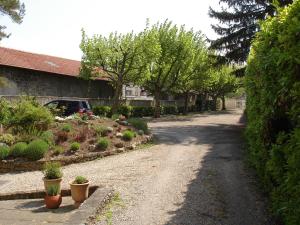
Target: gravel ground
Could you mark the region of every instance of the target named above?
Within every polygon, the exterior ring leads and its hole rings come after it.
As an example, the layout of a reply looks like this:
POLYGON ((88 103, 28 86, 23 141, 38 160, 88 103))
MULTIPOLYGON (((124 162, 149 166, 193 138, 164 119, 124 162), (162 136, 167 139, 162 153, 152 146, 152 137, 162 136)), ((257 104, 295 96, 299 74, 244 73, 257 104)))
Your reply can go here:
MULTIPOLYGON (((170 225, 176 224, 189 225, 267 225, 272 224, 267 215, 264 200, 256 189, 255 181, 249 172, 243 167, 243 145, 241 137, 242 125, 238 123, 242 112, 229 112, 204 114, 187 117, 165 118, 155 120, 149 124, 158 138, 158 144, 147 149, 138 150, 98 160, 64 167, 64 177, 63 186, 68 187, 68 181, 77 175, 85 175, 93 182, 114 188, 120 195, 123 201, 124 207, 113 207, 112 212, 112 224, 121 225, 156 225, 161 224, 170 225)), ((0 175, 0 193, 26 190, 39 189, 42 185, 42 172, 27 172, 25 173, 0 175)), ((102 220, 97 223, 106 225, 107 221, 102 220)))

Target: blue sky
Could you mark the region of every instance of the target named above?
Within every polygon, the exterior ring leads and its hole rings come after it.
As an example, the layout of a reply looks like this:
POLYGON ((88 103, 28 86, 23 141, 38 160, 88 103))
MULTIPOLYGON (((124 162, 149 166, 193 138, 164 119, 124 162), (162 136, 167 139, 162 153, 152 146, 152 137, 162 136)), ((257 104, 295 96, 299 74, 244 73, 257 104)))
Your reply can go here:
POLYGON ((168 19, 179 25, 185 24, 187 28, 192 28, 195 30, 200 30, 210 38, 216 37, 210 26, 211 24, 217 22, 208 17, 208 7, 212 5, 213 9, 218 7, 218 0, 125 0, 40 0, 20 0, 25 3, 26 11, 23 23, 19 25, 13 23, 6 17, 1 17, 1 25, 7 26, 7 32, 11 33, 11 37, 0 42, 0 46, 38 53, 80 60, 81 56, 81 52, 79 46, 81 39, 81 28, 85 29, 88 35, 99 34, 107 35, 111 32, 117 31, 123 33, 133 30, 137 32, 141 31, 145 27, 146 19, 149 18, 151 23, 168 19))

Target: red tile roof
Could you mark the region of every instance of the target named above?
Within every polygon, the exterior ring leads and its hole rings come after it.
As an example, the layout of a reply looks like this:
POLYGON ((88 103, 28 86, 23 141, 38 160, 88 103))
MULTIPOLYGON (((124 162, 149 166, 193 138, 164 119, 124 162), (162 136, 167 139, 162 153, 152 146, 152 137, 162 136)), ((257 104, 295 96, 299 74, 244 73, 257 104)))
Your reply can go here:
MULTIPOLYGON (((46 72, 70 76, 79 76, 80 68, 82 63, 79 61, 68 59, 57 57, 46 55, 27 52, 17 50, 8 48, 0 47, 0 65, 10 66, 15 67, 33 70, 46 72)), ((104 81, 108 79, 102 78, 104 81)))

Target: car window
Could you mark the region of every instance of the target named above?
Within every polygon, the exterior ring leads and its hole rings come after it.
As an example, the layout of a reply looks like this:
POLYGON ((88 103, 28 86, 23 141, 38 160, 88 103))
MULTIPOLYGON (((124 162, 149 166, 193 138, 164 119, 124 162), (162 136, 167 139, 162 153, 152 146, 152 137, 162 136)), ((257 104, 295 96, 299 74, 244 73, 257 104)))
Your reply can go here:
POLYGON ((79 107, 79 102, 77 101, 70 101, 68 104, 68 108, 72 110, 77 110, 81 107, 79 107))
POLYGON ((49 108, 56 109, 58 106, 58 101, 55 101, 51 102, 45 105, 49 108))

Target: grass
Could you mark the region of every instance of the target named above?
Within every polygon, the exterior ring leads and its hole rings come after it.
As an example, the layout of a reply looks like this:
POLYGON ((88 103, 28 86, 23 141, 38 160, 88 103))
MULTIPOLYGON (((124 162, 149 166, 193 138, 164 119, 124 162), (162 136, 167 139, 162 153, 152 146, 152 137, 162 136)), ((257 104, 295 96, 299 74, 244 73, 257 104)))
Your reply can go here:
POLYGON ((108 203, 100 214, 96 216, 96 220, 99 222, 100 221, 105 220, 107 225, 112 225, 112 223, 113 211, 117 209, 124 208, 125 208, 125 204, 121 197, 119 193, 116 193, 112 198, 109 203, 108 203))
POLYGON ((149 148, 157 144, 155 139, 153 137, 152 140, 146 143, 138 145, 136 148, 136 150, 141 150, 149 148))

